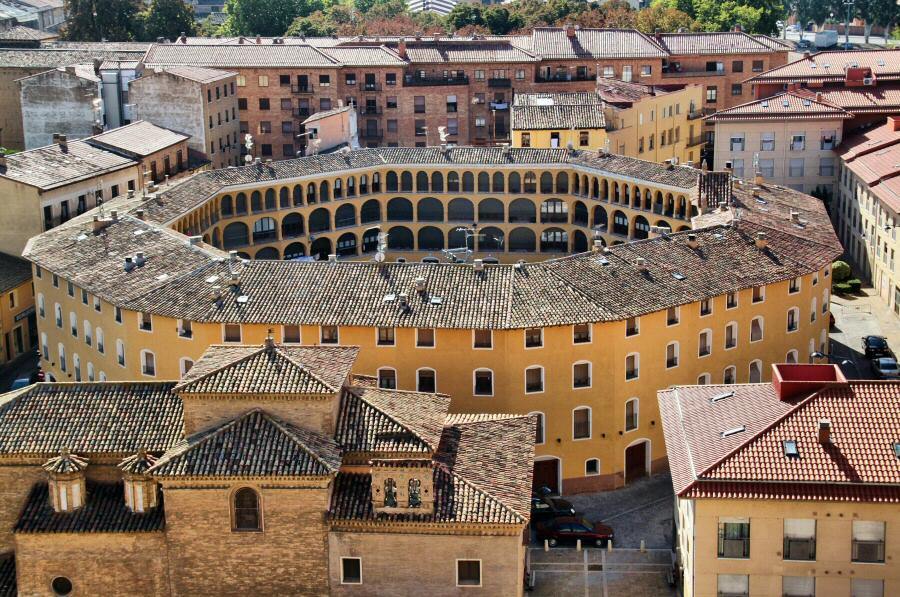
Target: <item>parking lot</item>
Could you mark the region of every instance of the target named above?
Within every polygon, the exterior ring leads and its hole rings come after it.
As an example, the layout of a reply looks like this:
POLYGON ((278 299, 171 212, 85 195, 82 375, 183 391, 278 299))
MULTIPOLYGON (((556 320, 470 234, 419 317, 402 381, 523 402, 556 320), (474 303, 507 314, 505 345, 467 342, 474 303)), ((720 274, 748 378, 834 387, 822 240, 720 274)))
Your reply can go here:
POLYGON ((900 347, 900 322, 874 294, 874 289, 864 288, 860 295, 834 296, 831 302, 831 311, 835 318, 835 325, 830 331, 830 361, 838 363, 847 378, 869 379, 873 377, 870 363, 863 355, 861 347, 861 337, 868 335, 876 335, 886 337, 890 346, 896 352, 900 347))
POLYGON ((612 527, 615 533, 612 549, 589 547, 579 551, 574 546, 561 546, 545 550, 542 544, 534 541, 529 554, 531 568, 534 572, 535 584, 534 595, 564 595, 607 596, 624 595, 642 597, 675 595, 674 589, 669 586, 667 575, 672 566, 673 510, 673 498, 670 475, 664 474, 641 480, 619 490, 566 496, 580 514, 591 521, 600 521, 612 527), (642 540, 645 550, 641 550, 642 540))

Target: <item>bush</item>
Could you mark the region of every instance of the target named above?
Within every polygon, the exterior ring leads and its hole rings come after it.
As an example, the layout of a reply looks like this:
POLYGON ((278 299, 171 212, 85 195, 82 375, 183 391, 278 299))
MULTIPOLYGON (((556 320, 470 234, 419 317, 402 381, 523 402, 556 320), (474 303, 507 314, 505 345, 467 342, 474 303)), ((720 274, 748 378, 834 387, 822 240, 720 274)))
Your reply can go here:
POLYGON ((862 284, 859 279, 854 278, 847 281, 846 283, 850 288, 851 292, 856 293, 860 291, 862 284))
POLYGON ((832 287, 833 292, 836 294, 846 294, 851 292, 851 288, 849 284, 845 283, 835 283, 832 287))
POLYGON ((835 261, 832 267, 832 278, 835 283, 841 283, 850 279, 852 272, 849 264, 843 261, 835 261))

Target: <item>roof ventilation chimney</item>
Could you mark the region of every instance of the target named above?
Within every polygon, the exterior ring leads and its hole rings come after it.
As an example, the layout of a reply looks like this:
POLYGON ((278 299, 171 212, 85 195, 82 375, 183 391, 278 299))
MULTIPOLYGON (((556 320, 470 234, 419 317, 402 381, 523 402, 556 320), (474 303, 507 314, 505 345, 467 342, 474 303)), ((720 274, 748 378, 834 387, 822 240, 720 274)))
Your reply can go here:
POLYGON ((229 261, 232 263, 236 263, 238 260, 238 255, 237 251, 233 250, 232 250, 230 251, 229 252, 229 261))
POLYGON ((136 252, 134 261, 135 265, 139 267, 144 265, 146 262, 145 258, 144 253, 139 251, 140 252, 136 252))
POLYGON ((757 232, 755 243, 756 248, 762 250, 766 248, 768 243, 767 236, 766 232, 759 231, 761 232, 757 232))
POLYGON ((68 149, 67 139, 67 135, 59 134, 57 140, 60 150, 64 152, 68 149))
POLYGON ((474 269, 474 271, 479 271, 479 272, 484 270, 484 263, 482 259, 474 259, 473 263, 474 269))
POLYGON ((593 247, 592 245, 593 252, 601 252, 604 246, 603 241, 599 239, 593 241, 593 247))
POLYGON ((126 256, 124 259, 124 269, 127 273, 128 272, 132 271, 135 267, 134 261, 133 260, 131 256, 126 256))
POLYGON ((417 277, 415 280, 415 288, 417 292, 421 294, 425 293, 426 289, 426 279, 423 277, 417 277))
POLYGON ((403 59, 407 59, 407 46, 406 39, 402 36, 398 42, 397 50, 397 54, 403 59))
POLYGON ((189 237, 189 244, 193 246, 199 245, 202 241, 202 236, 198 235, 194 235, 189 237))
POLYGON ((114 223, 118 221, 118 210, 111 210, 110 213, 111 219, 114 223))
POLYGON ((145 211, 142 209, 137 209, 135 212, 136 217, 141 220, 145 220, 145 211))
POLYGON ((792 224, 799 224, 800 222, 800 212, 795 210, 791 210, 790 215, 790 219, 792 224))
POLYGON ((640 272, 647 272, 649 269, 645 259, 641 257, 635 258, 635 265, 640 272))
POLYGON ((565 25, 565 29, 567 37, 572 38, 576 37, 576 31, 575 26, 571 23, 566 23, 565 25))
POLYGON ((700 244, 695 233, 689 233, 687 236, 687 244, 689 248, 693 249, 697 249, 700 244))
POLYGON ((331 263, 337 263, 337 255, 335 254, 329 254, 328 257, 328 261, 331 263))
POLYGON ((399 303, 402 309, 407 309, 409 305, 408 297, 408 294, 406 293, 399 293, 398 296, 399 303))
POLYGON ((826 444, 831 443, 831 423, 829 419, 824 418, 819 420, 818 425, 818 442, 821 444, 826 444))

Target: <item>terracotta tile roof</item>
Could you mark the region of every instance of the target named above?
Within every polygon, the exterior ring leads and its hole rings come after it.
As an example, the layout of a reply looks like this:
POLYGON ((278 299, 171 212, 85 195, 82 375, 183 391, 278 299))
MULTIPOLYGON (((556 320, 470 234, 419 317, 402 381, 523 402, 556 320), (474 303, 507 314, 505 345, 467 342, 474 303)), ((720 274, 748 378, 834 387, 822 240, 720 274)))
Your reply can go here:
POLYGON ((844 82, 847 67, 854 65, 864 68, 869 67, 878 81, 900 80, 900 48, 896 49, 878 50, 825 51, 811 55, 759 74, 748 79, 747 82, 773 83, 812 82, 844 82))
POLYGON ((16 597, 17 593, 17 584, 15 564, 15 552, 0 554, 0 597, 16 597))
POLYGON ((816 89, 814 94, 810 91, 810 95, 820 96, 824 102, 837 106, 853 114, 880 113, 900 113, 900 87, 877 86, 879 87, 847 88, 834 89, 828 88, 816 89))
POLYGON ((140 448, 161 452, 173 445, 183 436, 182 401, 171 393, 174 382, 124 383, 39 383, 20 391, 0 396, 0 455, 27 455, 56 456, 63 448, 87 457, 98 454, 133 454, 140 448))
POLYGON ((433 477, 436 504, 434 515, 377 514, 372 510, 371 475, 339 473, 335 482, 329 516, 332 520, 433 522, 442 523, 522 524, 528 520, 533 455, 534 419, 520 416, 509 416, 505 418, 496 417, 489 420, 455 421, 450 417, 444 429, 433 477))
POLYGON ((747 384, 720 386, 681 386, 659 392, 659 401, 674 487, 677 494, 701 497, 769 497, 776 499, 865 499, 897 501, 900 497, 900 467, 893 447, 900 437, 900 382, 862 381, 826 384, 823 389, 788 400, 780 400, 772 384, 747 384), (818 422, 823 419, 831 420, 831 443, 824 445, 818 442, 818 422), (786 439, 796 441, 798 457, 786 456, 783 443, 786 439))
POLYGON ((427 43, 411 42, 407 44, 407 54, 409 62, 413 64, 430 63, 516 63, 538 62, 534 55, 504 41, 453 41, 440 41, 436 43, 427 43))
POLYGON ((86 503, 75 512, 55 513, 48 497, 48 484, 38 484, 33 487, 13 531, 20 534, 45 533, 138 533, 163 531, 165 527, 164 508, 160 494, 158 506, 145 513, 134 513, 126 507, 123 483, 109 484, 88 481, 86 503))
POLYGON ((702 33, 663 33, 655 38, 664 50, 673 56, 712 54, 726 55, 743 54, 766 54, 775 51, 785 51, 787 48, 779 47, 770 39, 763 40, 743 32, 706 32, 702 33))
POLYGON ((222 478, 237 477, 300 477, 327 476, 336 473, 341 463, 339 447, 333 440, 315 432, 297 427, 258 409, 254 409, 213 429, 188 437, 163 454, 148 472, 155 477, 222 478))
POLYGON ((0 294, 9 291, 31 280, 32 276, 32 270, 30 262, 20 257, 14 256, 6 253, 0 252, 0 294))
MULTIPOLYGON (((208 68, 197 66, 171 66, 159 70, 164 73, 166 73, 203 84, 235 76, 236 72, 208 68)), ((144 73, 144 77, 155 74, 153 69, 149 69, 144 73)))
POLYGON ((515 93, 513 101, 513 106, 533 106, 556 105, 602 105, 602 101, 599 95, 594 92, 558 92, 550 93, 543 92, 539 93, 515 93))
POLYGON ((123 153, 128 156, 147 157, 154 153, 164 150, 187 140, 191 136, 155 125, 147 121, 141 120, 113 129, 85 140, 89 144, 113 151, 123 153))
POLYGON ((22 25, 15 25, 7 29, 0 31, 0 40, 9 41, 7 40, 24 41, 38 41, 58 38, 58 34, 42 31, 22 25))
POLYGON ((339 66, 339 62, 327 56, 319 50, 308 45, 259 45, 253 44, 213 45, 189 45, 169 43, 165 44, 153 44, 147 51, 143 61, 148 66, 176 66, 180 65, 235 68, 250 67, 334 68, 339 66))
POLYGON ((320 111, 313 114, 303 121, 303 125, 314 122, 333 115, 351 111, 353 108, 349 106, 343 106, 324 111, 320 111))
POLYGON ((63 67, 74 64, 85 63, 91 63, 94 58, 102 60, 109 59, 140 59, 145 53, 145 49, 134 50, 130 49, 124 50, 106 49, 106 45, 97 47, 70 49, 42 48, 29 49, 21 48, 0 48, 0 68, 17 68, 30 69, 63 67))
POLYGON ((399 57, 396 53, 383 46, 361 46, 355 47, 341 46, 335 47, 321 48, 322 52, 337 62, 345 66, 392 66, 403 67, 408 63, 399 57))
POLYGON ((868 185, 872 193, 892 209, 896 211, 900 210, 900 130, 894 130, 894 124, 890 121, 885 124, 845 139, 839 148, 841 160, 847 168, 868 185))
POLYGON ((156 463, 157 459, 155 456, 148 454, 142 447, 136 454, 129 456, 124 459, 117 465, 119 469, 126 473, 135 474, 144 474, 156 463))
POLYGON ((532 33, 532 52, 545 60, 568 59, 636 58, 645 57, 649 58, 666 57, 667 53, 648 36, 638 31, 629 29, 577 29, 574 38, 568 37, 565 28, 550 28, 536 27, 532 33))
POLYGON ((629 82, 625 82, 614 78, 598 77, 597 94, 601 100, 611 103, 632 103, 648 97, 654 96, 658 94, 666 93, 667 91, 650 86, 629 82))
POLYGON ((829 102, 817 99, 815 95, 800 92, 788 91, 768 98, 752 101, 719 111, 703 119, 712 122, 731 122, 773 120, 778 121, 811 120, 832 120, 848 119, 853 116, 843 109, 829 102))
POLYGON ((44 190, 49 190, 100 176, 134 166, 135 162, 131 159, 93 146, 82 140, 68 141, 66 151, 57 144, 11 154, 6 156, 6 167, 0 167, 0 177, 44 190))
POLYGON ((273 343, 272 347, 241 345, 211 345, 175 388, 178 393, 218 394, 333 394, 340 391, 358 354, 358 347, 301 346, 279 345, 273 343))
POLYGON ((79 456, 71 453, 67 449, 63 449, 58 456, 52 458, 42 465, 42 468, 49 473, 66 474, 79 472, 84 470, 88 464, 88 459, 79 456))
POLYGON ((513 130, 580 129, 603 129, 606 125, 603 111, 596 106, 586 105, 550 105, 548 106, 513 106, 511 117, 511 126, 513 130))
POLYGON ((795 46, 789 42, 766 35, 758 34, 750 34, 757 41, 776 51, 795 51, 795 46))
POLYGON ((430 455, 437 450, 443 429, 446 414, 450 404, 450 397, 445 395, 382 389, 369 385, 353 387, 343 394, 335 435, 335 439, 345 454, 352 452, 361 453, 421 452, 430 455))

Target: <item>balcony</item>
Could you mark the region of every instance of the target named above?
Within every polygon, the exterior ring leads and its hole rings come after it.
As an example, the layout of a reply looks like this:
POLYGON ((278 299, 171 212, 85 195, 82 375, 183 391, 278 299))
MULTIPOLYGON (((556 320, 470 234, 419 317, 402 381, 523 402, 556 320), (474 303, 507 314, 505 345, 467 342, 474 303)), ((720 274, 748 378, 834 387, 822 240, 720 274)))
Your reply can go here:
POLYGON ((697 77, 708 77, 723 76, 727 73, 723 70, 716 70, 712 71, 702 70, 685 70, 677 69, 679 70, 664 69, 662 74, 663 78, 697 77))
POLYGON ((382 87, 381 84, 373 82, 366 82, 363 87, 364 91, 381 91, 382 87))
POLYGON ((384 129, 364 128, 359 130, 358 135, 360 139, 373 140, 379 140, 383 138, 384 134, 384 129))
POLYGON ((358 112, 361 116, 380 115, 383 113, 383 109, 378 106, 360 106, 358 112))
POLYGON ((469 77, 466 75, 446 76, 424 76, 404 75, 404 86, 410 87, 421 86, 426 86, 469 85, 469 77))
POLYGON ((312 94, 313 90, 311 86, 307 85, 291 85, 291 94, 312 94))
POLYGON ((797 560, 804 561, 815 560, 815 538, 808 538, 784 537, 783 555, 785 560, 797 560))
POLYGON ((489 88, 511 88, 511 79, 507 78, 489 78, 487 81, 489 88))
POLYGON ((292 110, 292 114, 294 118, 303 119, 304 120, 310 116, 310 111, 311 110, 307 109, 296 108, 292 110))
POLYGON ((509 110, 509 102, 495 102, 491 101, 490 104, 490 110, 497 110, 502 111, 509 110))
POLYGON ((702 110, 700 110, 694 109, 688 113, 687 118, 689 120, 695 120, 701 118, 705 115, 702 110))
POLYGON ((586 74, 557 73, 547 76, 538 75, 534 82, 541 83, 561 82, 582 81, 592 81, 597 78, 586 74))

